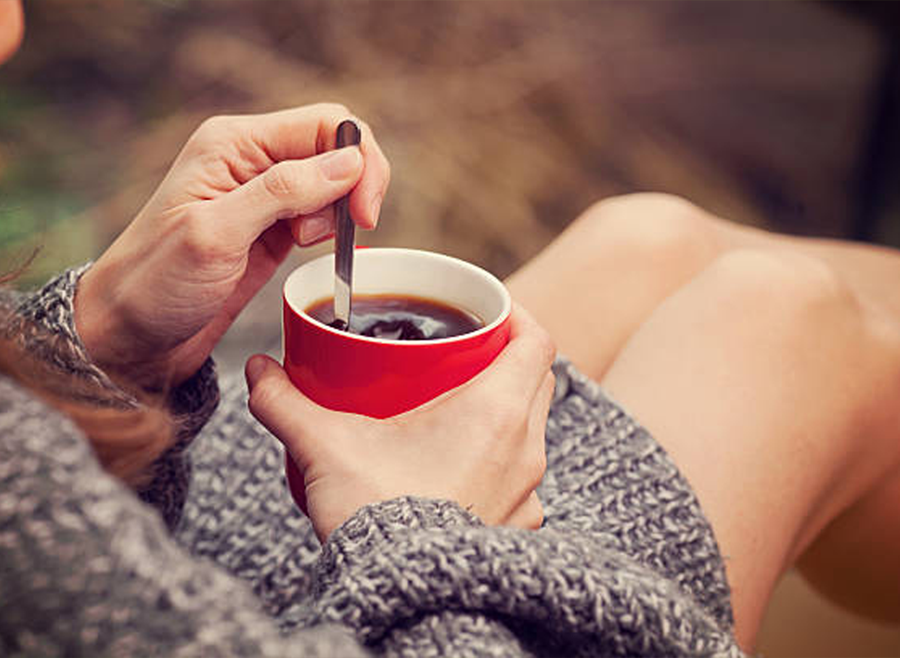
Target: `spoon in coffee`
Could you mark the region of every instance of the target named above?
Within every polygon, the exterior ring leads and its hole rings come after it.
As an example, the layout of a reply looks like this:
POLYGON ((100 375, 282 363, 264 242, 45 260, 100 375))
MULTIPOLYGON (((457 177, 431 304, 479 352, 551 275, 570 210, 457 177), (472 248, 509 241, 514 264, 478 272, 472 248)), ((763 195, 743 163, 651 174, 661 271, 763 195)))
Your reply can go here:
MULTIPOLYGON (((334 322, 332 326, 344 330, 349 329, 351 309, 352 291, 353 260, 355 244, 355 227, 349 211, 349 194, 335 201, 335 265, 334 322)), ((361 135, 359 127, 351 120, 345 120, 338 125, 336 136, 336 149, 360 144, 361 135)))

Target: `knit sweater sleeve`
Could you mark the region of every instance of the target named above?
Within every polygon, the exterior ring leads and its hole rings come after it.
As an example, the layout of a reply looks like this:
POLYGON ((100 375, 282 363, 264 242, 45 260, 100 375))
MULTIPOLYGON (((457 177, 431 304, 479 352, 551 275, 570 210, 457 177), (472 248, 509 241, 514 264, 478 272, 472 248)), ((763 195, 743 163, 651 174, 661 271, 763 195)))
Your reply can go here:
POLYGON ((487 527, 453 503, 406 498, 366 507, 331 534, 315 567, 314 602, 302 624, 340 623, 351 627, 363 641, 390 655, 479 655, 742 656, 732 633, 732 617, 722 559, 710 527, 690 487, 658 443, 598 387, 563 360, 557 363, 558 394, 547 428, 548 471, 539 491, 545 507, 545 524, 539 531, 487 527))
POLYGON ((246 585, 209 562, 192 558, 172 538, 159 517, 117 480, 103 471, 74 424, 5 378, 0 376, 0 601, 0 656, 231 656, 238 657, 343 656, 359 658, 368 654, 344 627, 322 625, 283 636, 246 585))
POLYGON ((351 628, 359 639, 385 656, 508 656, 617 655, 648 656, 741 655, 731 633, 732 619, 722 560, 711 530, 690 487, 658 443, 602 391, 562 359, 557 364, 557 394, 547 427, 548 469, 539 492, 545 511, 545 525, 539 532, 486 527, 454 503, 414 498, 399 499, 363 508, 333 533, 320 552, 309 523, 291 503, 283 478, 283 455, 276 441, 246 413, 246 391, 225 379, 221 409, 192 447, 196 476, 177 538, 196 555, 205 555, 248 583, 284 631, 335 623, 351 628))
MULTIPOLYGON (((18 342, 20 348, 85 384, 84 390, 103 390, 104 404, 112 404, 124 408, 136 407, 141 404, 133 395, 114 382, 91 359, 77 332, 74 317, 74 298, 80 277, 90 267, 89 263, 62 273, 35 292, 14 297, 7 293, 2 301, 9 311, 3 328, 4 334, 18 342)), ((190 463, 186 449, 216 408, 219 397, 215 366, 211 358, 194 375, 169 393, 165 402, 174 420, 177 434, 175 443, 149 467, 152 473, 150 480, 138 492, 141 499, 158 508, 170 529, 176 526, 180 518, 190 477, 190 463)))
POLYGON ((485 528, 455 504, 438 501, 400 499, 363 509, 329 538, 316 568, 317 586, 315 602, 303 624, 338 623, 350 626, 363 641, 390 655, 583 655, 677 656, 703 655, 741 656, 732 636, 709 612, 679 586, 600 537, 544 529, 538 532, 504 528, 485 528))

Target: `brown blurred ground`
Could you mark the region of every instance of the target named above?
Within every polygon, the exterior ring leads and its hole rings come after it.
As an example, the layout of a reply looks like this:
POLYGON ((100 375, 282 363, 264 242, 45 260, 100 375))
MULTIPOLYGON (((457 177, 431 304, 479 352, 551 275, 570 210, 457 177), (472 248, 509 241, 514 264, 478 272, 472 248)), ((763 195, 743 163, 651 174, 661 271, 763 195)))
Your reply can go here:
MULTIPOLYGON (((878 21, 865 22, 866 12, 852 7, 809 3, 374 2, 37 0, 27 7, 29 25, 25 48, 0 74, 0 253, 4 266, 40 242, 44 248, 30 275, 35 282, 60 267, 98 255, 143 203, 190 132, 210 114, 255 112, 326 100, 343 102, 371 123, 393 165, 393 182, 379 231, 361 238, 367 243, 424 247, 455 254, 505 276, 540 249, 589 203, 608 195, 643 190, 674 192, 735 220, 789 232, 847 237, 859 234, 862 223, 875 239, 900 245, 900 201, 895 186, 880 191, 877 204, 865 204, 871 181, 885 173, 868 167, 881 135, 874 129, 889 48, 878 21)), ((900 632, 852 622, 821 602, 811 602, 795 579, 789 579, 776 601, 760 647, 768 655, 900 655, 900 632)), ((238 366, 248 353, 276 347, 279 335, 277 282, 249 307, 216 355, 227 366, 238 366)), ((889 148, 887 172, 898 172, 889 148)))

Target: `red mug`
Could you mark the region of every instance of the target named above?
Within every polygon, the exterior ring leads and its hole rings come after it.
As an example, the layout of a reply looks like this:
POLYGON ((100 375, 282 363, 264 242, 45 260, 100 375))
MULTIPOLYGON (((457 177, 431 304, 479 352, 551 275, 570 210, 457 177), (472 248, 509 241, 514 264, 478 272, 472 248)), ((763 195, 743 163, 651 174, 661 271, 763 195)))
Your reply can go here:
MULTIPOLYGON (((406 412, 471 379, 493 361, 509 340, 511 299, 504 285, 495 276, 465 261, 433 252, 396 248, 357 249, 354 260, 354 294, 394 294, 432 299, 474 313, 485 325, 461 336, 421 341, 403 341, 368 337, 337 330, 310 317, 305 310, 334 294, 334 256, 326 255, 300 266, 289 275, 283 287, 284 329, 284 367, 292 382, 313 401, 330 409, 383 418, 406 412)), ((294 462, 286 454, 286 474, 294 501, 305 511, 304 481, 294 462)))

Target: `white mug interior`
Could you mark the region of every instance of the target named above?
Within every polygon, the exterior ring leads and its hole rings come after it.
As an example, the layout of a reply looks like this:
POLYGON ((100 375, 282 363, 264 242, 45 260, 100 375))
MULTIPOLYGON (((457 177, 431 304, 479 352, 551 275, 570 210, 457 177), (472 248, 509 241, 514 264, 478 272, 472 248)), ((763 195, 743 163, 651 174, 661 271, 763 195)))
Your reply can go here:
MULTIPOLYGON (((472 313, 486 325, 473 333, 437 340, 452 341, 491 331, 509 315, 511 307, 510 295, 504 285, 490 273, 468 262, 438 253, 404 248, 368 248, 356 250, 354 257, 353 294, 396 294, 434 299, 472 313)), ((330 254, 311 261, 295 269, 284 282, 284 298, 293 310, 326 330, 350 336, 317 321, 304 311, 319 302, 332 297, 334 293, 334 255, 330 254)), ((378 342, 399 342, 386 339, 379 339, 353 335, 353 338, 378 342)))

